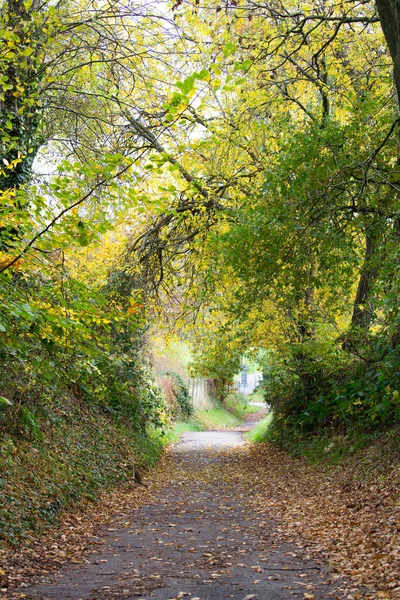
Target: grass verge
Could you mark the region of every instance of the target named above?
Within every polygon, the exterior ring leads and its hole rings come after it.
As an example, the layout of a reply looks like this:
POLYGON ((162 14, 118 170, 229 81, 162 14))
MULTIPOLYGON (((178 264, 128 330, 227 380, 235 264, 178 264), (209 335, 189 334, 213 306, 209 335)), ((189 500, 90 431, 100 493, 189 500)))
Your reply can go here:
POLYGON ((251 394, 247 396, 248 401, 251 402, 258 402, 265 403, 265 391, 263 388, 259 388, 251 394))
POLYGON ((194 418, 187 421, 178 421, 174 423, 172 428, 166 433, 165 438, 166 443, 174 443, 179 441, 181 434, 192 431, 201 431, 202 427, 200 423, 194 418))
POLYGON ((245 437, 250 441, 257 443, 261 443, 265 442, 268 435, 268 431, 271 424, 272 418, 272 412, 270 412, 262 419, 261 419, 255 428, 245 434, 245 437))
POLYGON ((228 428, 235 427, 240 424, 241 420, 240 418, 228 410, 227 410, 220 405, 211 409, 199 411, 196 412, 196 419, 201 425, 201 430, 207 430, 228 428))
POLYGON ((225 408, 222 404, 214 399, 214 407, 209 409, 201 410, 197 410, 192 418, 187 421, 179 421, 174 423, 172 427, 165 436, 166 443, 174 443, 179 441, 181 434, 191 431, 202 431, 229 428, 235 427, 240 424, 243 419, 246 415, 246 410, 235 410, 233 405, 229 405, 229 409, 225 408))

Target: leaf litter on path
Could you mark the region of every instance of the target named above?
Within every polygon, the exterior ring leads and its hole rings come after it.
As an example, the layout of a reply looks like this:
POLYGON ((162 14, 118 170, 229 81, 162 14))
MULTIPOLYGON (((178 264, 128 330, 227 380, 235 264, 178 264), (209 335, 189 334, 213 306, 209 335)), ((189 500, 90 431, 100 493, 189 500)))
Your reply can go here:
MULTIPOLYGON (((357 462, 335 467, 313 466, 299 459, 292 458, 269 445, 246 445, 217 451, 226 458, 221 463, 215 460, 216 450, 206 449, 204 462, 191 464, 177 461, 173 451, 168 450, 159 467, 152 475, 153 483, 148 490, 127 486, 105 495, 101 503, 78 515, 65 515, 59 528, 50 530, 45 538, 17 551, 4 551, 0 553, 3 596, 7 597, 8 587, 21 587, 19 597, 23 597, 23 589, 39 575, 51 573, 66 563, 84 563, 95 547, 97 552, 104 542, 104 524, 110 533, 122 526, 135 531, 134 508, 156 502, 157 494, 165 485, 178 487, 182 496, 180 514, 185 516, 185 495, 194 481, 197 490, 220 481, 230 484, 240 502, 244 502, 259 515, 257 530, 265 536, 266 546, 275 547, 283 542, 293 543, 298 550, 287 553, 295 556, 320 557, 332 566, 331 581, 340 585, 336 597, 351 600, 363 598, 390 600, 400 598, 400 551, 398 538, 400 509, 398 493, 400 480, 398 463, 390 463, 381 468, 381 477, 377 477, 372 466, 361 471, 357 462), (275 519, 276 527, 271 530, 271 519, 275 519)), ((187 550, 190 556, 200 550, 204 560, 214 571, 207 581, 219 581, 218 563, 212 547, 203 550, 193 546, 187 550)), ((315 598, 314 590, 307 581, 310 572, 303 568, 296 575, 304 600, 315 598)), ((236 567, 250 568, 261 577, 279 578, 279 567, 270 574, 258 564, 247 565, 238 561, 236 567)), ((230 504, 225 499, 219 505, 219 510, 227 512, 230 504)), ((204 514, 199 491, 198 506, 199 519, 204 514)), ((170 521, 166 528, 174 535, 176 523, 170 521)), ((164 545, 179 549, 183 546, 166 541, 164 545)), ((233 531, 246 524, 231 522, 233 531)), ((248 600, 257 595, 244 593, 242 597, 248 600)), ((238 549, 239 555, 246 556, 245 550, 238 549)), ((261 580, 254 580, 254 586, 261 580)))

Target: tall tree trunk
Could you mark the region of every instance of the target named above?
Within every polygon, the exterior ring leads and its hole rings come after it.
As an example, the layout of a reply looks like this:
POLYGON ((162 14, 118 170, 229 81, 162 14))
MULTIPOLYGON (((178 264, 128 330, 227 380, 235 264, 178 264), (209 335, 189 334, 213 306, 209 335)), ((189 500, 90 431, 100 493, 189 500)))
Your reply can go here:
POLYGON ((382 29, 393 61, 394 69, 394 77, 398 98, 400 100, 400 0, 376 0, 376 4, 382 29))
MULTIPOLYGON (((400 0, 376 0, 376 4, 382 28, 394 65, 393 72, 397 95, 399 113, 400 111, 400 0)), ((396 328, 391 340, 393 347, 400 345, 400 323, 396 328)), ((396 217, 394 224, 394 234, 400 244, 400 218, 396 217)), ((397 164, 400 165, 400 155, 397 158, 397 164)))
POLYGON ((372 292, 378 275, 378 267, 376 253, 381 237, 381 230, 379 226, 368 227, 366 231, 365 255, 362 267, 354 304, 350 328, 351 331, 358 331, 367 334, 370 328, 373 312, 372 292))
POLYGON ((31 3, 28 9, 24 0, 8 0, 1 10, 0 15, 8 24, 7 29, 16 37, 12 44, 9 54, 10 58, 6 55, 2 58, 1 67, 3 72, 4 82, 3 93, 0 99, 0 115, 3 126, 1 131, 0 146, 0 157, 3 169, 3 173, 0 179, 0 190, 4 191, 11 188, 18 188, 29 179, 33 160, 40 143, 38 132, 42 110, 40 105, 39 88, 41 77, 40 73, 43 69, 42 51, 43 47, 43 33, 38 23, 33 23, 31 14, 36 10, 36 2, 31 3), (11 163, 17 159, 20 161, 11 169, 4 169, 4 164, 11 163))

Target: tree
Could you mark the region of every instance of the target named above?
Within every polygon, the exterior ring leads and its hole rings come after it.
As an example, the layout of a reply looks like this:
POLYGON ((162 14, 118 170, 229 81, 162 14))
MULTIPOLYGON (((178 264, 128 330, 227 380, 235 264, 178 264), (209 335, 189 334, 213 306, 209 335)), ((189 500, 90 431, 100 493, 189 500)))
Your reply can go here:
MULTIPOLYGON (((131 211, 133 219, 139 215, 143 202, 143 192, 139 184, 147 179, 146 165, 150 149, 146 136, 132 131, 127 120, 130 110, 139 120, 145 111, 159 106, 161 102, 154 94, 161 73, 173 73, 177 65, 161 59, 163 46, 171 39, 171 22, 167 36, 166 19, 138 3, 100 6, 90 2, 74 6, 65 1, 55 8, 51 3, 33 4, 29 2, 6 2, 2 6, 2 53, 0 57, 4 67, 1 141, 3 163, 1 191, 2 206, 0 280, 0 330, 3 339, 0 359, 7 374, 2 383, 14 409, 9 422, 18 422, 18 415, 30 413, 33 423, 45 400, 49 411, 57 400, 70 394, 78 401, 98 405, 115 415, 121 415, 143 428, 149 423, 161 426, 167 417, 162 399, 152 383, 147 359, 143 350, 145 329, 142 304, 116 284, 112 259, 104 257, 108 265, 107 278, 92 259, 87 258, 83 266, 93 269, 93 279, 88 280, 74 260, 80 249, 91 245, 92 252, 100 253, 99 241, 131 211)), ((159 117, 158 130, 166 128, 159 117)))
MULTIPOLYGON (((158 274, 152 283, 163 301, 179 286, 178 301, 192 297, 196 313, 207 295, 198 291, 203 287, 214 297, 212 304, 230 316, 255 323, 260 316, 265 324, 278 314, 287 337, 281 346, 304 383, 305 402, 318 392, 318 380, 326 383, 317 364, 324 356, 335 365, 343 364, 332 357, 341 350, 323 348, 323 338, 342 340, 341 334, 351 325, 350 332, 363 329, 363 334, 346 346, 357 357, 373 350, 371 326, 382 331, 382 322, 393 323, 393 312, 383 300, 383 288, 394 290, 395 268, 392 261, 397 209, 397 117, 390 66, 374 5, 362 3, 343 8, 330 2, 298 7, 295 2, 257 4, 208 2, 199 9, 194 3, 178 3, 177 19, 194 40, 213 39, 211 55, 205 46, 203 60, 195 68, 208 69, 209 75, 196 106, 188 107, 183 118, 195 121, 203 133, 194 135, 190 145, 202 159, 186 157, 186 165, 195 165, 198 181, 214 190, 223 189, 217 212, 206 204, 199 213, 197 201, 168 207, 145 231, 131 249, 140 251, 139 261, 150 266, 149 275, 158 274), (233 293, 221 299, 223 269, 230 269, 233 293), (188 286, 182 291, 183 274, 196 264, 196 277, 185 279, 188 286), (185 235, 175 235, 180 226, 185 235)), ((203 360, 204 365, 214 352, 211 330, 208 340, 210 355, 203 360)), ((251 344, 254 338, 248 334, 246 343, 251 344)), ((186 85, 193 90, 193 78, 186 85)))

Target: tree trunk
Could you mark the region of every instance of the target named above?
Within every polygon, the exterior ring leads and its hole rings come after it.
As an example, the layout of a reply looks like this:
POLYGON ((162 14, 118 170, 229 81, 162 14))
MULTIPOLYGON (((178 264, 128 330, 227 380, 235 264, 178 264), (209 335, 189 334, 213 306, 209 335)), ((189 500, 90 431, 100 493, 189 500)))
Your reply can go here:
POLYGON ((42 50, 42 33, 39 26, 32 24, 31 13, 35 10, 35 2, 27 9, 23 0, 8 0, 0 15, 8 22, 8 27, 18 39, 18 45, 12 48, 15 57, 3 58, 2 63, 3 73, 7 87, 0 101, 0 112, 2 121, 9 124, 3 129, 0 141, 0 156, 4 173, 0 180, 0 190, 4 191, 11 188, 18 188, 29 179, 33 159, 40 143, 38 139, 38 131, 42 109, 40 105, 38 89, 41 77, 39 73, 43 66, 40 57, 42 50), (21 161, 11 169, 4 169, 4 164, 11 163, 17 159, 21 161), (25 56, 24 52, 32 51, 29 56, 25 56))
POLYGON ((378 226, 367 228, 366 235, 366 241, 364 262, 362 266, 353 311, 350 330, 363 332, 364 334, 368 333, 371 323, 373 312, 372 292, 378 275, 378 266, 376 258, 376 250, 381 237, 381 232, 378 226))
POLYGON ((381 25, 393 61, 394 69, 394 79, 396 87, 398 99, 400 99, 400 0, 376 0, 376 4, 381 25))
MULTIPOLYGON (((3 92, 0 97, 0 118, 1 122, 0 137, 0 197, 1 201, 0 216, 6 221, 15 208, 25 211, 28 207, 19 200, 16 204, 10 203, 10 192, 18 189, 30 179, 33 161, 41 142, 39 131, 42 109, 39 96, 40 73, 43 69, 42 50, 42 28, 33 22, 31 15, 36 9, 36 1, 27 6, 23 0, 8 0, 0 11, 0 17, 8 24, 7 28, 15 37, 12 42, 11 50, 8 54, 3 52, 0 65, 4 80, 3 92)), ((0 251, 7 251, 14 240, 24 235, 21 226, 2 226, 0 230, 0 251)))

